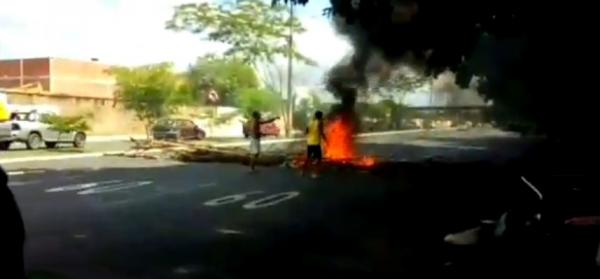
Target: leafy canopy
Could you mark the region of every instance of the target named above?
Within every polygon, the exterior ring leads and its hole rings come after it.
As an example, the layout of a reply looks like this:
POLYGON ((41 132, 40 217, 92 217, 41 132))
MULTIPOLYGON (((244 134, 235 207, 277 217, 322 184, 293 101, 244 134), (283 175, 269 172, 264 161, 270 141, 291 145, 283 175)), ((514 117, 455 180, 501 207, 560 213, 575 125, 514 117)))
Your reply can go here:
POLYGON ((274 113, 278 112, 281 102, 280 96, 270 91, 262 89, 251 88, 247 88, 240 91, 237 101, 237 105, 241 108, 245 115, 249 116, 253 111, 268 112, 274 113))
POLYGON ((50 115, 46 115, 42 117, 41 121, 50 125, 50 129, 57 131, 60 134, 65 134, 75 132, 83 132, 91 130, 88 120, 91 116, 91 114, 87 114, 85 115, 70 116, 50 115))
POLYGON ((148 126, 154 123, 157 119, 167 116, 179 106, 189 102, 190 98, 189 89, 176 74, 173 74, 172 65, 168 63, 150 65, 131 68, 121 67, 113 68, 112 72, 116 77, 118 89, 115 93, 117 100, 122 103, 125 108, 134 111, 138 119, 145 121, 148 126))
POLYGON ((260 85, 256 73, 252 67, 238 59, 221 58, 212 56, 205 56, 198 59, 195 65, 191 66, 188 72, 188 81, 192 92, 196 92, 195 96, 199 97, 201 102, 206 101, 208 92, 212 89, 216 91, 220 98, 219 104, 226 105, 234 105, 236 101, 236 94, 243 89, 257 89, 260 85))
MULTIPOLYGON (((233 3, 219 5, 207 3, 193 3, 176 6, 173 16, 166 24, 167 29, 177 31, 186 31, 196 34, 206 35, 207 40, 225 43, 230 46, 224 55, 239 58, 244 62, 255 65, 259 62, 272 62, 278 56, 288 57, 290 53, 288 46, 290 16, 285 6, 279 5, 272 6, 261 0, 240 0, 233 3)), ((291 54, 294 59, 308 64, 315 64, 315 62, 304 56, 293 46, 291 54)), ((306 32, 295 16, 292 20, 292 29, 295 34, 306 32)))

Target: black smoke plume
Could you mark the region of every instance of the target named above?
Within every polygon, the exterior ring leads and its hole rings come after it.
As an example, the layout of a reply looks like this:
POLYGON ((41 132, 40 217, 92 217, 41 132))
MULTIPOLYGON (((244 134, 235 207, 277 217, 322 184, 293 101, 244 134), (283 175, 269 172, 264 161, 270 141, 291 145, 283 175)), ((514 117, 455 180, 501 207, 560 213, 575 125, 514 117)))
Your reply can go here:
POLYGON ((573 136, 586 125, 582 114, 590 108, 584 109, 580 98, 568 97, 570 92, 586 92, 585 80, 593 80, 590 71, 585 71, 576 63, 583 62, 593 67, 598 64, 596 47, 589 35, 595 33, 591 19, 597 17, 579 3, 538 4, 512 0, 469 1, 463 0, 445 1, 423 0, 331 0, 331 7, 327 12, 333 19, 340 33, 346 35, 354 45, 354 54, 350 62, 343 62, 332 69, 328 83, 329 88, 349 107, 356 99, 356 92, 367 82, 364 73, 366 63, 373 52, 379 52, 389 64, 408 63, 421 67, 425 74, 435 77, 446 70, 455 72, 457 84, 464 88, 470 84, 473 77, 479 77, 479 91, 486 100, 494 100, 494 115, 499 123, 524 123, 543 133, 561 138, 573 136))

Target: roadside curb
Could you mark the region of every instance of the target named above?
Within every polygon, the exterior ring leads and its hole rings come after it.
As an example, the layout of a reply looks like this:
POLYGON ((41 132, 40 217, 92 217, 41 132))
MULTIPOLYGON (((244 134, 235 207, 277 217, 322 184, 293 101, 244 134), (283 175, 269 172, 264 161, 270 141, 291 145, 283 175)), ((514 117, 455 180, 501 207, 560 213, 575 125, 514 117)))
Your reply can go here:
MULTIPOLYGON (((89 158, 93 158, 107 156, 127 156, 128 151, 124 150, 114 150, 116 151, 97 152, 77 154, 55 155, 50 155, 30 157, 16 158, 0 159, 0 164, 8 164, 32 162, 58 160, 89 158)), ((442 129, 425 130, 421 129, 407 130, 379 132, 367 133, 356 135, 357 138, 364 138, 376 136, 396 135, 403 134, 410 134, 429 131, 432 132, 454 131, 459 130, 456 128, 446 128, 442 129)), ((270 144, 285 143, 300 142, 306 140, 303 138, 293 138, 291 139, 271 139, 262 141, 262 144, 270 144)), ((217 144, 209 144, 206 146, 223 147, 236 147, 245 146, 249 143, 246 141, 217 144)), ((146 153, 160 153, 162 149, 152 149, 143 151, 146 153)))
POLYGON ((16 158, 0 159, 0 164, 9 164, 15 163, 34 162, 41 161, 60 160, 69 159, 88 158, 99 157, 103 156, 105 152, 94 152, 92 153, 73 154, 63 155, 52 155, 40 156, 30 157, 16 158))
POLYGON ((88 142, 101 142, 122 141, 128 141, 132 138, 136 140, 139 140, 146 139, 146 135, 127 135, 107 136, 99 136, 89 135, 86 140, 88 142))

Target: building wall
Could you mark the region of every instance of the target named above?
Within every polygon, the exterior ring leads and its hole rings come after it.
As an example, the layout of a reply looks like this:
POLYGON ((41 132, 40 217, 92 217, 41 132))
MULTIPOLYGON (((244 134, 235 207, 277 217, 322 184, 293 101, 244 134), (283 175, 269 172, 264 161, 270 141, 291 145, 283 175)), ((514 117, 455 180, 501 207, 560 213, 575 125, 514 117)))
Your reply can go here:
POLYGON ((37 58, 33 59, 26 59, 22 60, 18 59, 10 60, 0 60, 0 88, 13 88, 22 86, 28 84, 39 82, 42 86, 43 90, 50 90, 50 59, 46 58, 37 58))
POLYGON ((57 106, 63 115, 74 115, 93 112, 94 118, 90 122, 93 134, 135 134, 144 133, 143 124, 136 119, 133 114, 118 107, 113 107, 114 100, 115 80, 108 72, 111 66, 91 61, 82 61, 58 58, 37 58, 29 59, 0 60, 0 88, 18 88, 28 84, 39 82, 42 88, 30 90, 26 93, 15 90, 8 93, 8 102, 12 104, 29 105, 44 104, 57 106))
POLYGON ((41 104, 57 106, 63 115, 78 115, 92 113, 93 117, 90 122, 91 128, 90 134, 101 135, 125 134, 129 135, 144 134, 145 132, 143 123, 137 120, 133 113, 125 110, 119 106, 113 107, 113 101, 109 100, 79 98, 50 96, 43 96, 31 94, 8 93, 8 103, 12 104, 31 105, 41 104))
POLYGON ((113 94, 115 89, 115 78, 109 74, 110 66, 96 62, 80 61, 56 58, 52 58, 50 63, 51 83, 51 92, 56 93, 70 95, 95 97, 96 98, 113 98, 113 94))

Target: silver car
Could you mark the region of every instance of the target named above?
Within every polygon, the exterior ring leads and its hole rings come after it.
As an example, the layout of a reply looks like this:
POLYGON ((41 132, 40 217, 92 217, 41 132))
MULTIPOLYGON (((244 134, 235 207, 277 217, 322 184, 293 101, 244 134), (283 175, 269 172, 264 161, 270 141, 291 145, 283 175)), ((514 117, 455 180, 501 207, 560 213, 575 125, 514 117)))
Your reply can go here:
POLYGON ((20 142, 24 143, 28 149, 38 149, 44 145, 48 148, 55 148, 60 143, 69 143, 78 148, 84 147, 86 139, 86 135, 83 131, 79 131, 70 133, 60 133, 50 128, 49 124, 39 121, 39 115, 28 113, 20 113, 13 115, 12 121, 0 123, 0 150, 8 150, 12 142, 20 142))

